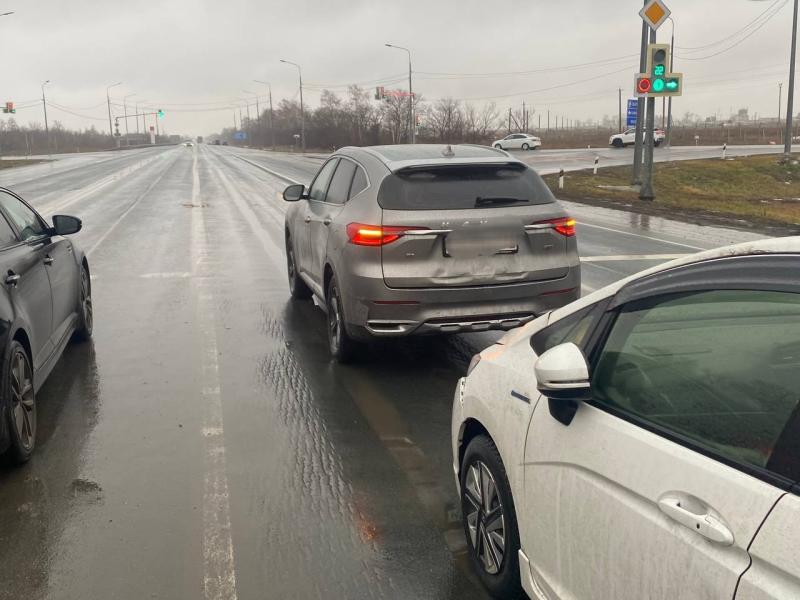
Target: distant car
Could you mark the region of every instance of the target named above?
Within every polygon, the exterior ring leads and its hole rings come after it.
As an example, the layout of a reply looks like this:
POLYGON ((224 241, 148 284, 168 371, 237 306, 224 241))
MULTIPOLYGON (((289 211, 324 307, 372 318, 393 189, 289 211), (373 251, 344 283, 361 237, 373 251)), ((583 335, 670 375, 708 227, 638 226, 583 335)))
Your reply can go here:
POLYGON ((500 140, 493 142, 492 146, 498 149, 507 150, 511 149, 532 150, 541 147, 542 143, 541 138, 525 133, 514 133, 516 134, 511 134, 500 140))
POLYGON ((184 148, 185 147, 193 147, 194 144, 190 141, 187 141, 183 143, 184 148))
POLYGON ((735 598, 779 599, 800 597, 800 487, 800 253, 800 237, 761 240, 685 257, 619 281, 513 331, 472 359, 466 376, 457 383, 452 416, 452 453, 470 560, 487 588, 497 598, 517 597, 521 586, 531 598, 592 598, 636 600, 646 598, 735 598))
POLYGON ((221 140, 217 139, 213 141, 213 145, 220 145, 220 141, 221 140))
MULTIPOLYGON (((635 128, 624 131, 623 133, 612 135, 609 140, 609 145, 614 147, 621 148, 635 144, 635 136, 636 132, 635 128)), ((660 129, 654 129, 654 144, 657 148, 663 142, 666 137, 665 132, 660 129)))
POLYGON ((223 141, 222 144, 222 146, 227 146, 229 145, 227 141, 223 141))
POLYGON ((8 189, 0 188, 0 268, 4 284, 0 290, 0 388, 0 451, 7 451, 14 462, 20 463, 28 460, 34 450, 37 434, 37 415, 36 394, 46 380, 71 338, 86 339, 92 335, 93 319, 89 266, 86 256, 73 242, 63 237, 80 231, 83 223, 75 217, 60 215, 53 216, 53 227, 49 226, 35 210, 17 195, 8 189))
POLYGON ((315 297, 327 313, 330 352, 338 361, 348 361, 357 343, 381 337, 510 329, 580 296, 580 269, 574 219, 570 218, 540 177, 524 163, 499 150, 481 146, 420 144, 339 149, 324 163, 307 190, 300 184, 287 187, 283 199, 292 203, 285 216, 285 240, 290 292, 295 299, 315 297))

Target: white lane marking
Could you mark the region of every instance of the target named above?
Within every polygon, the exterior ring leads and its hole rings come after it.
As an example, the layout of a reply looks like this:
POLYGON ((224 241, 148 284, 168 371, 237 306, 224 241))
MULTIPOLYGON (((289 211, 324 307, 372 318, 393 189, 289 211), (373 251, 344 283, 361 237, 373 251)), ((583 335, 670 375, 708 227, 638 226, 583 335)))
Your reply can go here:
POLYGON ((91 256, 94 252, 111 234, 122 221, 138 204, 145 197, 159 184, 169 171, 169 168, 165 168, 160 175, 158 175, 146 189, 143 193, 138 196, 131 204, 94 244, 86 253, 87 257, 91 256))
POLYGON ((686 252, 681 254, 653 254, 631 255, 609 255, 589 256, 581 257, 581 262, 588 262, 586 263, 599 262, 628 261, 647 260, 671 260, 681 258, 687 256, 686 252))
POLYGON ((640 238, 667 244, 684 247, 698 251, 706 250, 709 248, 703 248, 686 244, 667 240, 626 231, 602 226, 581 221, 578 225, 578 228, 582 226, 599 229, 616 233, 640 238))
MULTIPOLYGON (((220 390, 219 367, 213 296, 214 282, 203 275, 209 275, 202 259, 208 255, 204 209, 192 211, 192 262, 196 277, 192 279, 197 287, 197 317, 200 330, 203 353, 201 368, 201 390, 204 414, 203 427, 205 472, 203 490, 203 583, 205 600, 237 600, 235 562, 231 528, 229 493, 227 477, 222 404, 220 390)), ((192 204, 199 204, 199 188, 200 184, 196 152, 193 157, 192 174, 192 204)))
POLYGON ((139 278, 154 279, 174 279, 187 278, 191 277, 191 273, 187 272, 156 272, 152 273, 145 273, 140 275, 139 278))
POLYGON ((216 174, 229 196, 240 212, 256 237, 260 242, 266 254, 272 261, 280 273, 285 267, 284 249, 275 244, 266 230, 259 225, 258 218, 236 188, 219 168, 216 164, 210 163, 216 174))
POLYGON ((276 177, 283 179, 290 182, 294 184, 300 184, 303 183, 292 178, 280 173, 270 169, 236 154, 232 154, 237 158, 276 177))

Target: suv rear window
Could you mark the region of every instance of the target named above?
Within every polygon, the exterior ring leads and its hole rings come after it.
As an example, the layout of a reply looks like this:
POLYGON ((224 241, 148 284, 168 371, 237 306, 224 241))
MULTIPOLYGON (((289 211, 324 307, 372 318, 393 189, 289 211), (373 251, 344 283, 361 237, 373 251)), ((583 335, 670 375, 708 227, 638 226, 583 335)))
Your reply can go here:
MULTIPOLYGON (((447 210, 476 208, 477 198, 517 199, 515 206, 546 204, 555 202, 555 198, 539 175, 523 165, 511 164, 507 165, 458 165, 454 166, 413 168, 399 171, 387 177, 382 183, 378 199, 381 208, 391 210, 447 210)), ((498 202, 485 204, 480 208, 492 208, 509 207, 509 203, 498 202)))

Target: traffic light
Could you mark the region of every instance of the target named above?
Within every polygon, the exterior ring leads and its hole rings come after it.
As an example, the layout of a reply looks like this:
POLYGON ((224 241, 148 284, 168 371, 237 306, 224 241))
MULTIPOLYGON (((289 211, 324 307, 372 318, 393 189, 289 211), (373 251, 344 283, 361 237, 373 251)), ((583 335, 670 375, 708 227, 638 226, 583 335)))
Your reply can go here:
POLYGON ((682 73, 669 73, 670 44, 649 44, 647 49, 646 62, 646 72, 635 75, 635 92, 637 96, 655 97, 674 96, 682 96, 682 73))
POLYGON ((164 113, 163 109, 158 109, 157 113, 157 117, 160 119, 163 119, 164 117, 164 113))
POLYGON ((10 113, 16 113, 16 110, 14 106, 14 103, 10 101, 7 101, 3 110, 3 113, 9 114, 10 113))

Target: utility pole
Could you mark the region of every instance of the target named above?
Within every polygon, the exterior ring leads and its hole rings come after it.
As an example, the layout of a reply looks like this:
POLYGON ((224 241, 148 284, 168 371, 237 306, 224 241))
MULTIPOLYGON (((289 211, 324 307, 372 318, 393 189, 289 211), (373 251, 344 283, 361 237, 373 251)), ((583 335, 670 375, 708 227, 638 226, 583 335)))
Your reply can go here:
MULTIPOLYGON (((672 113, 672 96, 670 96, 668 100, 666 134, 665 146, 671 146, 672 113)), ((675 23, 671 16, 669 19, 672 26, 671 35, 670 58, 670 72, 674 72, 675 33, 675 23)))
POLYGON ((271 83, 259 80, 252 80, 256 83, 259 83, 266 86, 268 90, 269 105, 270 115, 269 120, 269 124, 271 136, 271 141, 272 149, 275 150, 275 142, 273 122, 273 109, 271 89, 271 83))
POLYGON ((547 115, 547 128, 548 134, 550 131, 550 111, 548 108, 547 115))
POLYGON ((523 132, 527 132, 526 110, 525 104, 525 101, 523 98, 522 105, 522 110, 523 128, 523 132))
POLYGON ((120 86, 123 82, 118 82, 107 87, 107 96, 108 118, 110 135, 113 140, 114 134, 112 123, 110 104, 110 97, 109 92, 112 87, 120 86))
POLYGON ((790 72, 788 87, 788 98, 786 119, 784 153, 786 160, 789 160, 792 151, 793 133, 793 126, 792 122, 793 116, 793 107, 795 80, 796 47, 797 43, 798 8, 799 0, 794 0, 793 24, 791 45, 790 72))
POLYGON ((301 119, 301 149, 303 153, 305 153, 306 147, 306 140, 304 122, 304 110, 303 95, 302 74, 300 65, 286 60, 280 59, 280 62, 292 65, 298 69, 299 80, 301 119))
POLYGON ((619 95, 618 110, 619 110, 618 117, 618 130, 621 134, 622 130, 622 88, 619 88, 618 91, 619 95))
MULTIPOLYGON (((647 97, 646 129, 644 137, 644 167, 642 173, 642 181, 639 196, 640 200, 653 201, 655 198, 653 187, 653 175, 655 112, 655 97, 647 97)), ((656 43, 656 31, 650 28, 650 44, 656 43)))
POLYGON ((123 97, 123 101, 124 117, 125 125, 126 145, 130 145, 129 138, 129 131, 127 117, 128 119, 127 112, 127 106, 126 102, 129 97, 136 95, 134 92, 123 97))
MULTIPOLYGON (((641 97, 637 99, 637 114, 635 138, 635 146, 632 182, 635 186, 641 183, 640 176, 642 157, 642 144, 643 138, 642 134, 644 117, 645 99, 641 97)), ((643 19, 642 23, 641 38, 640 63, 639 73, 643 73, 646 68, 646 51, 649 27, 643 19)), ((648 0, 644 0, 645 7, 648 0)))
POLYGON ((778 113, 777 122, 778 140, 781 141, 781 116, 782 94, 782 82, 778 84, 779 90, 778 113))
POLYGON ((44 115, 44 120, 46 132, 46 138, 47 144, 49 149, 51 145, 50 143, 49 130, 46 105, 45 86, 50 83, 50 79, 41 84, 42 96, 43 107, 44 115))
POLYGON ((408 112, 409 118, 408 122, 410 143, 415 144, 416 137, 414 117, 414 105, 412 85, 412 62, 410 49, 387 43, 385 46, 391 48, 403 50, 407 52, 408 56, 409 84, 409 105, 408 112))

